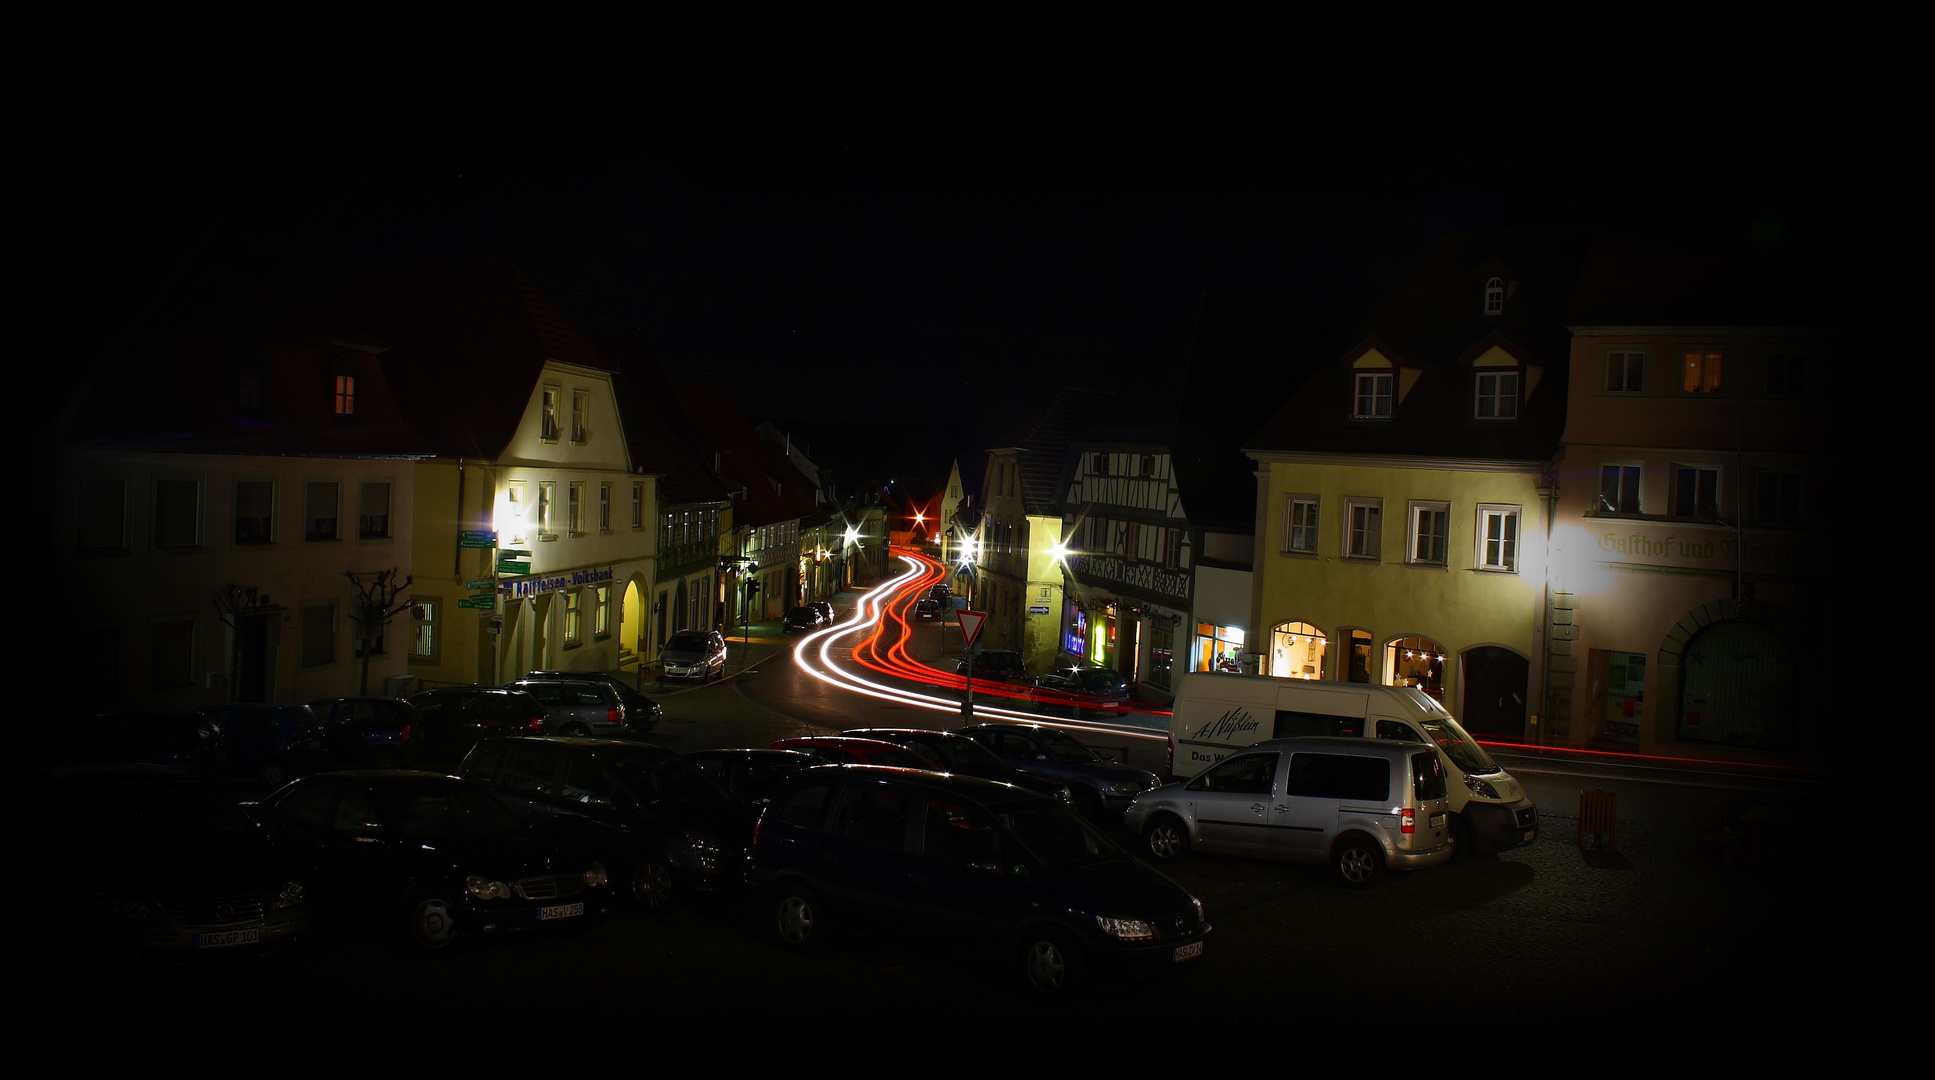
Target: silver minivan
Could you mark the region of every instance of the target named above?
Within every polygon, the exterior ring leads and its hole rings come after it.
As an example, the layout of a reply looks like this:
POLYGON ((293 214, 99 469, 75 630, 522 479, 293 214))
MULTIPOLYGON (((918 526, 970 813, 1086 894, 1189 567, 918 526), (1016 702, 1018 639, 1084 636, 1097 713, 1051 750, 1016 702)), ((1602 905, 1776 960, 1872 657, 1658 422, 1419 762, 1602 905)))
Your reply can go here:
POLYGON ((1453 853, 1447 825, 1448 795, 1444 766, 1433 748, 1413 742, 1343 737, 1308 737, 1262 741, 1231 755, 1189 780, 1141 792, 1127 809, 1125 825, 1140 836, 1144 852, 1158 862, 1176 861, 1193 850, 1286 861, 1330 864, 1347 884, 1366 885, 1386 869, 1410 870, 1446 862, 1453 853))

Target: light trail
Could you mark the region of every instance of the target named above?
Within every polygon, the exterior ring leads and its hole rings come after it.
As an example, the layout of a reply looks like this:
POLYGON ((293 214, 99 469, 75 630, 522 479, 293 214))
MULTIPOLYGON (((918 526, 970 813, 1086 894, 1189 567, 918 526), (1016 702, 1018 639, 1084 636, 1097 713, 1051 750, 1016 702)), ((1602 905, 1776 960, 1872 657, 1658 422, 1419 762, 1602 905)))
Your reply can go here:
MULTIPOLYGON (((863 594, 856 608, 857 621, 811 633, 794 648, 794 661, 803 672, 832 686, 872 698, 958 716, 962 705, 959 696, 941 696, 878 680, 845 668, 835 655, 844 649, 847 661, 883 676, 938 687, 960 687, 961 679, 952 679, 910 657, 905 648, 912 631, 906 614, 923 592, 943 576, 940 565, 927 557, 902 553, 897 556, 908 567, 903 573, 863 594)), ((1167 742, 1166 714, 1146 709, 1146 714, 1162 720, 1160 727, 1096 722, 994 704, 992 700, 1026 699, 1030 704, 1088 704, 1072 697, 975 678, 974 718, 1021 723, 1037 723, 1065 729, 1167 742)))

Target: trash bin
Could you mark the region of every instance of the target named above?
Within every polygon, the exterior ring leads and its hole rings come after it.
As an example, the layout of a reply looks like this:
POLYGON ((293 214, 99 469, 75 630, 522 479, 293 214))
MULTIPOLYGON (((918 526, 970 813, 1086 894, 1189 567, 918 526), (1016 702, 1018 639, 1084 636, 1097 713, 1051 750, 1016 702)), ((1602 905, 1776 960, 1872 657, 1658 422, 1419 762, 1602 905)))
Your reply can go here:
POLYGON ((1588 837, 1603 838, 1605 848, 1616 851, 1617 809, 1617 793, 1594 789, 1589 791, 1581 790, 1578 841, 1582 848, 1587 846, 1588 837))

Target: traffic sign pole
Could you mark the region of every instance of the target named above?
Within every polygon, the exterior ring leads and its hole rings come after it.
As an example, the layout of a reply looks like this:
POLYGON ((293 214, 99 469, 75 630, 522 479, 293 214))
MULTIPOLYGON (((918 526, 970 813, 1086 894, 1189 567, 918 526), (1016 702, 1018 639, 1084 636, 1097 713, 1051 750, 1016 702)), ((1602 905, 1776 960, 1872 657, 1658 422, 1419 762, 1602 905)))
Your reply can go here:
POLYGON ((964 637, 964 668, 965 672, 964 697, 961 712, 964 721, 972 723, 973 717, 973 648, 987 618, 987 613, 965 609, 957 609, 957 620, 964 637))

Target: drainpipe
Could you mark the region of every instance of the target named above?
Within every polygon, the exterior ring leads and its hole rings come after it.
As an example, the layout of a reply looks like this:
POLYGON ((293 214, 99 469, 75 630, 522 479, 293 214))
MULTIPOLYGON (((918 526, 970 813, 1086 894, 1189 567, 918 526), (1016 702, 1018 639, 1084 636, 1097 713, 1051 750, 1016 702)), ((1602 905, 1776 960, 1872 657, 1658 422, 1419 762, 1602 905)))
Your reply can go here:
POLYGON ((1557 484, 1556 477, 1549 467, 1541 475, 1540 497, 1544 522, 1545 558, 1542 588, 1542 603, 1540 635, 1540 652, 1541 664, 1539 694, 1533 699, 1541 704, 1541 714, 1534 741, 1538 745, 1544 745, 1548 742, 1546 734, 1552 723, 1552 711, 1553 701, 1550 690, 1551 659, 1550 648, 1550 632, 1553 617, 1552 608, 1551 567, 1553 520, 1556 512, 1557 484))

